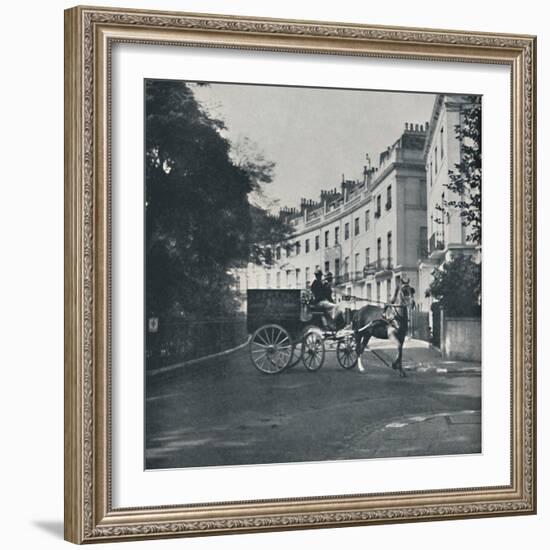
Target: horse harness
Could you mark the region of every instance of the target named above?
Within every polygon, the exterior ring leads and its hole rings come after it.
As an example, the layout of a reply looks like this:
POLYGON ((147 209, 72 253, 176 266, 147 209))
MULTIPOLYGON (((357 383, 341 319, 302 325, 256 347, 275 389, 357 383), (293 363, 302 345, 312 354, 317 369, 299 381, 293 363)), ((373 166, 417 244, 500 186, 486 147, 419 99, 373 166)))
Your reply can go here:
POLYGON ((399 319, 402 317, 398 311, 397 307, 405 307, 403 306, 397 306, 394 304, 387 304, 383 314, 382 318, 373 320, 357 330, 357 332, 362 332, 366 330, 371 328, 374 324, 383 322, 390 326, 394 327, 396 330, 400 330, 400 324, 399 319), (394 316, 388 319, 386 311, 391 308, 394 312, 394 316))

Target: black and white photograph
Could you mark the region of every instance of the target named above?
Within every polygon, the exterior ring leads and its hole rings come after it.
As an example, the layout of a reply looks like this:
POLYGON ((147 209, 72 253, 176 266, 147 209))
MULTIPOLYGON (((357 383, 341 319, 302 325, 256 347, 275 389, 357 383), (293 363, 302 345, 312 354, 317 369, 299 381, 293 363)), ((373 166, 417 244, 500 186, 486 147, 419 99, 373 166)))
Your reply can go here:
POLYGON ((145 337, 145 469, 162 469, 481 454, 481 306, 482 302, 481 147, 482 96, 447 92, 393 91, 146 79, 144 83, 145 337))
POLYGON ((391 2, 268 0, 103 0, 97 5, 34 1, 6 3, 3 11, 2 162, 3 305, 2 496, 4 549, 67 550, 69 544, 101 544, 101 549, 136 548, 219 550, 342 549, 464 550, 464 545, 502 550, 541 550, 550 538, 550 493, 544 469, 549 457, 550 377, 543 361, 550 353, 549 277, 550 173, 544 152, 550 143, 549 90, 550 28, 545 3, 528 0, 496 10, 494 4, 468 0, 447 6, 433 0, 391 2))

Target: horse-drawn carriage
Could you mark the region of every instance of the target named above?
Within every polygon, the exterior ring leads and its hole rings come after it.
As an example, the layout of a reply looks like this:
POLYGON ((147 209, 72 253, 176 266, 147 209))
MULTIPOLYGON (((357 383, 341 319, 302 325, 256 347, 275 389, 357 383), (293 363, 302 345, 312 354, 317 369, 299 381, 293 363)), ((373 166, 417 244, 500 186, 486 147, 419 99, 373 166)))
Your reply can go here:
MULTIPOLYGON (((365 372, 361 357, 371 337, 390 340, 396 345, 397 354, 391 364, 373 350, 369 350, 386 365, 399 370, 400 376, 405 376, 401 363, 403 345, 408 328, 408 305, 398 304, 382 304, 372 305, 372 300, 362 300, 370 303, 353 312, 346 306, 348 323, 353 315, 353 330, 344 331, 328 330, 321 311, 316 309, 311 303, 311 294, 308 290, 292 289, 256 289, 247 291, 247 325, 250 336, 249 349, 251 361, 257 369, 266 374, 275 374, 301 361, 309 371, 315 371, 321 368, 325 360, 327 349, 326 342, 330 342, 335 349, 338 362, 343 369, 351 369, 357 365, 360 372, 365 372)), ((347 299, 359 300, 358 298, 343 296, 347 299)))
POLYGON ((256 289, 247 291, 247 321, 248 331, 250 335, 249 350, 251 361, 257 369, 266 374, 274 374, 294 365, 301 361, 309 371, 316 371, 323 365, 327 349, 325 342, 329 341, 335 344, 338 362, 345 369, 353 368, 358 360, 355 351, 355 340, 351 332, 337 337, 335 331, 324 329, 323 313, 311 306, 309 292, 305 290, 293 289, 256 289))

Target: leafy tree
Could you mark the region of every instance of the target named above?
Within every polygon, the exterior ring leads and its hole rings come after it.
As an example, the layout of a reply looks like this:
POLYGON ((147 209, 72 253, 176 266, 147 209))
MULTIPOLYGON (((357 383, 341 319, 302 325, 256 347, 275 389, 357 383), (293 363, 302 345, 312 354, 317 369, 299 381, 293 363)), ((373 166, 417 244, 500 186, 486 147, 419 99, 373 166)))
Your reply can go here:
POLYGON ((145 195, 146 217, 146 307, 149 315, 167 315, 171 317, 223 316, 235 311, 236 301, 231 289, 233 282, 230 268, 252 259, 259 262, 269 261, 269 243, 279 241, 288 234, 288 228, 263 209, 250 203, 250 193, 272 180, 273 164, 252 156, 239 165, 232 157, 231 143, 224 135, 224 122, 211 117, 196 100, 191 85, 175 81, 148 80, 146 84, 146 134, 145 155, 146 186, 145 195))
POLYGON ((263 194, 262 184, 267 184, 273 182, 275 163, 266 159, 264 155, 248 137, 244 137, 235 142, 232 147, 231 154, 232 159, 236 166, 244 170, 249 176, 254 190, 261 195, 263 194))
MULTIPOLYGON (((460 160, 449 173, 449 181, 445 186, 458 198, 445 201, 443 205, 437 205, 436 208, 443 214, 447 207, 456 208, 460 211, 463 225, 468 227, 470 231, 467 236, 467 240, 475 244, 481 244, 482 227, 481 222, 481 182, 482 159, 481 124, 481 96, 472 96, 468 98, 470 106, 464 112, 462 123, 455 126, 455 134, 461 144, 461 156, 460 160)), ((442 219, 438 219, 438 223, 442 223, 442 219)))
POLYGON ((435 269, 432 273, 432 281, 430 285, 430 294, 437 299, 448 314, 454 316, 465 316, 476 315, 480 313, 481 280, 481 264, 476 263, 469 256, 458 254, 449 261, 444 263, 439 269, 435 269))

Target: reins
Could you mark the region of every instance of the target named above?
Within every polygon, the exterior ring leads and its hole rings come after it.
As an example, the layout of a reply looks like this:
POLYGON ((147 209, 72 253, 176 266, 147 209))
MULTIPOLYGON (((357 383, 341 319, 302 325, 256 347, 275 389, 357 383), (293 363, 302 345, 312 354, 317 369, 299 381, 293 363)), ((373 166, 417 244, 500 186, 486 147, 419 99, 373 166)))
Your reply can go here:
POLYGON ((392 304, 376 300, 371 300, 373 299, 359 297, 352 295, 343 295, 342 299, 344 300, 342 301, 362 301, 384 306, 389 306, 394 304, 392 304))

